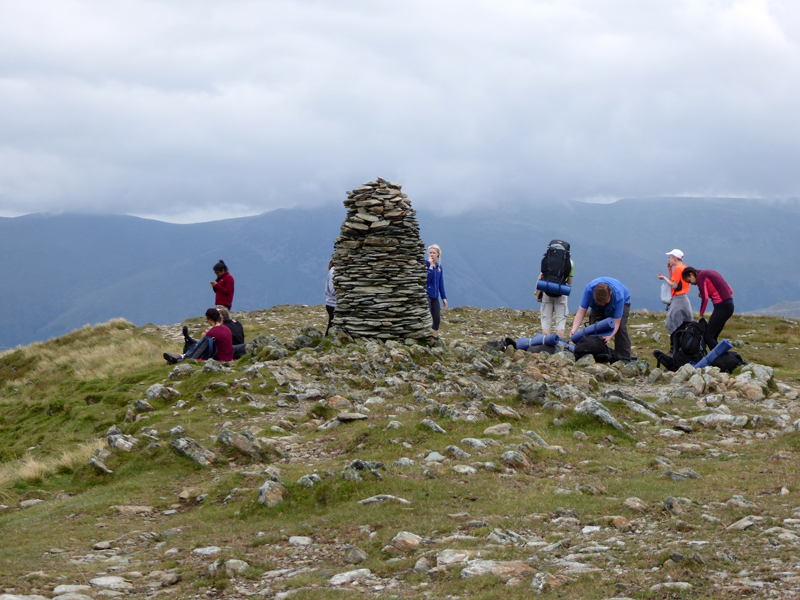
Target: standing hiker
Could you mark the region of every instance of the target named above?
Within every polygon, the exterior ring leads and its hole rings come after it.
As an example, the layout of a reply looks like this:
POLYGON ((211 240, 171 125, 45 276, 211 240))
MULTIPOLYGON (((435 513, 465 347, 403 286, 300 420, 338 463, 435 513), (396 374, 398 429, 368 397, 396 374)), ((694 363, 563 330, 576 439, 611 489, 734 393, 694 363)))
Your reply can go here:
POLYGON ((713 309, 706 328, 704 339, 709 350, 716 347, 718 337, 721 333, 728 319, 734 314, 733 291, 724 279, 718 272, 711 270, 699 270, 687 266, 683 271, 682 276, 683 280, 692 285, 697 285, 701 302, 699 316, 702 320, 709 298, 712 300, 713 309))
POLYGON ((677 248, 667 253, 669 278, 659 273, 657 277, 671 287, 671 298, 667 308, 665 327, 670 335, 686 321, 693 321, 692 307, 688 296, 689 284, 682 279, 682 273, 686 267, 683 263, 683 252, 677 248))
POLYGON ((428 303, 432 319, 432 328, 431 333, 434 338, 438 337, 438 330, 440 325, 441 319, 439 296, 441 296, 443 306, 446 310, 448 306, 443 280, 443 273, 441 265, 441 251, 439 246, 435 244, 428 248, 429 259, 426 263, 427 275, 426 291, 428 303))
POLYGON ((327 336, 334 316, 336 301, 336 294, 333 282, 334 274, 334 262, 331 258, 328 268, 328 272, 325 289, 325 294, 326 302, 325 306, 328 314, 328 322, 325 334, 327 336))
MULTIPOLYGON (((574 275, 574 263, 570 257, 569 243, 559 240, 552 240, 549 245, 542 259, 541 268, 537 281, 541 281, 555 283, 560 292, 563 285, 571 286, 574 275)), ((540 318, 542 334, 549 336, 554 314, 556 325, 556 332, 559 337, 564 337, 566 323, 568 312, 568 295, 556 292, 548 292, 540 290, 536 293, 537 301, 541 303, 540 318)))
POLYGON ((615 350, 620 360, 630 363, 631 357, 631 343, 627 328, 631 299, 629 290, 622 283, 615 279, 607 277, 601 277, 594 280, 587 285, 582 296, 580 307, 574 318, 571 332, 571 336, 577 332, 587 311, 591 309, 589 323, 593 324, 606 318, 612 318, 614 323, 614 331, 608 336, 602 337, 606 344, 614 337, 615 350))
POLYGON ((229 310, 231 309, 234 292, 234 280, 228 271, 228 269, 223 260, 219 260, 217 264, 214 265, 213 269, 216 276, 216 280, 209 283, 215 292, 215 305, 223 306, 229 310))

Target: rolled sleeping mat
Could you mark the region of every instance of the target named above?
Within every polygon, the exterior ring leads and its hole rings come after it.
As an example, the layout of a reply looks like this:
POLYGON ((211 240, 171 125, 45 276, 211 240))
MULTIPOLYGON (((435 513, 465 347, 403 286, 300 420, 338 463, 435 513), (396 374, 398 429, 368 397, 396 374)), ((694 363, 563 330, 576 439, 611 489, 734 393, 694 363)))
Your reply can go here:
POLYGON ((554 346, 559 342, 560 338, 557 334, 550 334, 548 335, 538 334, 531 338, 521 338, 516 341, 516 349, 526 351, 529 347, 541 345, 554 346))
POLYGON ((569 296, 571 290, 571 286, 564 284, 559 284, 554 282, 550 282, 542 280, 537 280, 536 289, 548 294, 549 295, 556 295, 569 296))
POLYGON ((596 336, 606 336, 613 332, 615 327, 613 318, 609 317, 585 328, 576 332, 570 339, 574 343, 576 343, 585 336, 589 337, 596 336))
POLYGON ((558 346, 565 348, 574 353, 575 349, 575 346, 562 341, 558 341, 558 346))
POLYGON ((726 339, 724 339, 718 343, 716 347, 712 350, 704 357, 693 366, 697 369, 705 367, 713 363, 720 356, 732 349, 732 344, 726 339))

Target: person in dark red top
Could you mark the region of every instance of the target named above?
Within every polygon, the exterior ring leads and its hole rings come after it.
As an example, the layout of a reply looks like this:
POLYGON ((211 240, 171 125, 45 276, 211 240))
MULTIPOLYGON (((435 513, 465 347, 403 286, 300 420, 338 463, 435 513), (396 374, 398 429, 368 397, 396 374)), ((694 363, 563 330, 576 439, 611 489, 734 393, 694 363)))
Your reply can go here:
POLYGON ((222 317, 216 308, 211 308, 206 311, 205 317, 211 328, 204 334, 203 339, 196 343, 184 348, 184 353, 180 355, 163 354, 164 359, 170 364, 175 364, 189 358, 193 358, 197 360, 206 360, 212 358, 222 362, 229 362, 233 360, 233 348, 231 330, 223 324, 222 317), (213 350, 212 344, 208 341, 213 339, 213 350))
POLYGON ((692 267, 686 267, 682 274, 682 279, 689 284, 698 286, 701 300, 700 317, 702 319, 710 297, 713 305, 713 310, 707 325, 705 335, 705 342, 709 349, 716 347, 718 337, 721 333, 728 319, 734 314, 733 291, 724 279, 718 272, 711 270, 698 270, 692 267))
POLYGON ((223 260, 219 260, 217 264, 214 265, 213 269, 217 277, 215 281, 211 281, 210 284, 215 293, 215 304, 221 306, 231 309, 234 292, 234 279, 230 274, 223 260))

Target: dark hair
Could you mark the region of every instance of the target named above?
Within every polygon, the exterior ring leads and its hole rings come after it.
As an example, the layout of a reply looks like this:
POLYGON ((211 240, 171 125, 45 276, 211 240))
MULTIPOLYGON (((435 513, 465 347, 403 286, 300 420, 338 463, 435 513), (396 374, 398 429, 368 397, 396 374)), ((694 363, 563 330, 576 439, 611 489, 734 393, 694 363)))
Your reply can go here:
POLYGON ((598 283, 595 288, 593 292, 593 297, 595 302, 599 305, 605 305, 610 301, 611 295, 610 287, 604 283, 598 283))
POLYGON ((688 277, 690 275, 694 275, 696 279, 698 272, 698 270, 692 267, 686 266, 682 272, 681 277, 684 281, 689 282, 688 277))
POLYGON ((213 270, 216 272, 228 272, 228 269, 226 265, 222 259, 220 259, 219 262, 214 265, 213 270))
POLYGON ((207 319, 211 319, 214 323, 223 321, 219 312, 216 308, 210 308, 206 311, 205 315, 207 319))

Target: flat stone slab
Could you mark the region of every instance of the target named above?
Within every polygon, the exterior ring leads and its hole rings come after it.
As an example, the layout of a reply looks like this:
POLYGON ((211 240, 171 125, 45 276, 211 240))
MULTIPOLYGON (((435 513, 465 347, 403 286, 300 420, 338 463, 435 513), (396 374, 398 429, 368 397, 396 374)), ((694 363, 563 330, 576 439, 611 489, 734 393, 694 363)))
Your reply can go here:
POLYGON ((123 591, 132 589, 133 585, 122 577, 118 576, 105 576, 92 579, 89 582, 92 587, 110 590, 123 591))
POLYGON ((200 556, 213 556, 217 555, 221 552, 221 548, 216 546, 211 546, 207 547, 203 547, 194 549, 193 548, 192 553, 200 556))
POLYGON ((343 585, 372 576, 371 570, 365 568, 338 574, 330 578, 328 582, 331 585, 336 586, 343 585))

